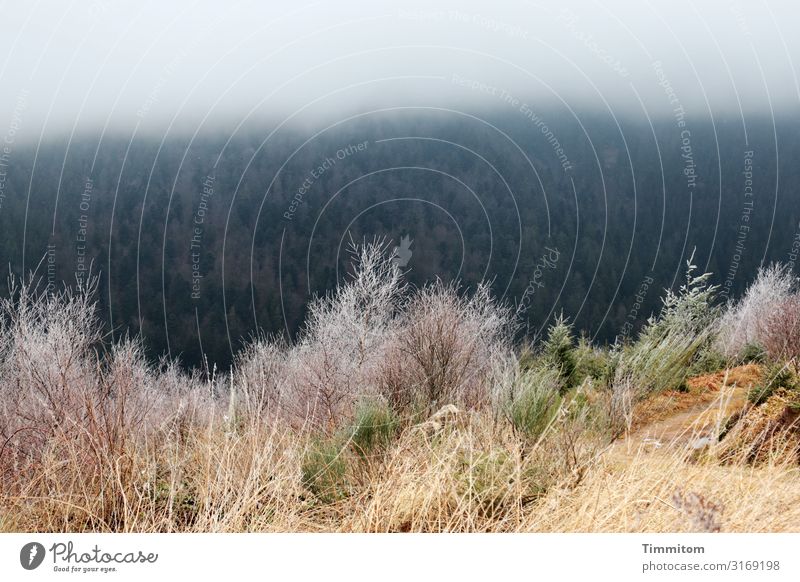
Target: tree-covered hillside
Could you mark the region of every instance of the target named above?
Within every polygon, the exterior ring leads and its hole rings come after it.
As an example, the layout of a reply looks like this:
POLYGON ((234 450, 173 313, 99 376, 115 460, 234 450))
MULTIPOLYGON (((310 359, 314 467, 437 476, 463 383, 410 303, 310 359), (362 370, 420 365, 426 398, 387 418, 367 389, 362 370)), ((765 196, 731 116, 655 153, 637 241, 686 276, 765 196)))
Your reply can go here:
POLYGON ((535 336, 562 311, 590 336, 603 343, 635 329, 658 307, 663 288, 679 285, 686 259, 696 247, 695 262, 732 296, 741 292, 763 262, 792 260, 797 249, 800 128, 797 122, 764 118, 698 120, 616 121, 551 111, 471 113, 418 109, 361 115, 329 126, 302 127, 277 123, 237 133, 153 136, 87 135, 16 146, 9 160, 0 211, 0 261, 17 274, 35 269, 43 284, 60 285, 85 275, 90 266, 100 277, 101 314, 112 336, 141 332, 153 357, 166 352, 190 365, 200 365, 203 355, 225 368, 245 338, 257 333, 296 335, 312 295, 332 288, 346 273, 348 242, 385 237, 398 247, 398 258, 410 283, 458 279, 472 289, 482 279, 490 280, 495 294, 516 308, 521 335, 535 336))

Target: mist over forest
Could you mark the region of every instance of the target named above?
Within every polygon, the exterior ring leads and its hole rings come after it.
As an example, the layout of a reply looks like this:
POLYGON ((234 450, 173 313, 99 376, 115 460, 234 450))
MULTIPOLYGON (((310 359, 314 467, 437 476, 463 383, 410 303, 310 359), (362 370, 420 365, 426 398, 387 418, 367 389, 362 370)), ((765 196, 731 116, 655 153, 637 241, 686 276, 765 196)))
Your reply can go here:
POLYGON ((558 7, 519 1, 488 7, 478 2, 408 2, 401 8, 347 1, 335 6, 277 1, 265 7, 238 1, 222 12, 215 2, 96 2, 72 7, 53 2, 4 5, 4 17, 14 27, 0 59, 0 263, 10 274, 36 278, 52 290, 97 276, 100 313, 109 339, 141 334, 152 360, 167 354, 186 366, 229 365, 242 343, 257 334, 293 340, 301 329, 309 301, 346 280, 350 244, 381 238, 394 248, 405 278, 416 287, 435 280, 459 281, 465 293, 486 279, 499 300, 515 310, 520 345, 533 342, 562 311, 587 338, 604 345, 632 335, 657 308, 663 291, 679 284, 688 257, 713 274, 725 300, 740 294, 761 264, 796 262, 800 221, 797 203, 800 89, 793 60, 798 42, 785 25, 797 16, 794 7, 775 3, 756 11, 736 2, 653 4, 568 2, 558 7))
POLYGON ((327 125, 309 127, 262 123, 232 137, 213 131, 156 138, 109 134, 52 137, 39 146, 17 145, 12 166, 6 169, 0 218, 0 262, 19 275, 34 271, 42 284, 60 288, 93 274, 99 276, 99 308, 109 337, 142 334, 151 357, 169 354, 188 366, 202 366, 204 359, 226 368, 244 341, 258 334, 295 338, 310 300, 347 279, 350 243, 384 239, 397 248, 405 278, 416 287, 435 280, 460 281, 467 293, 483 280, 491 281, 493 293, 516 310, 520 341, 533 341, 563 311, 587 337, 604 344, 634 333, 659 307, 663 289, 679 286, 689 256, 722 287, 722 299, 738 296, 760 266, 775 261, 795 263, 800 212, 794 201, 799 180, 800 124, 790 117, 659 118, 648 121, 629 116, 611 120, 595 112, 576 116, 554 108, 541 109, 522 102, 486 111, 413 108, 365 113, 327 125))

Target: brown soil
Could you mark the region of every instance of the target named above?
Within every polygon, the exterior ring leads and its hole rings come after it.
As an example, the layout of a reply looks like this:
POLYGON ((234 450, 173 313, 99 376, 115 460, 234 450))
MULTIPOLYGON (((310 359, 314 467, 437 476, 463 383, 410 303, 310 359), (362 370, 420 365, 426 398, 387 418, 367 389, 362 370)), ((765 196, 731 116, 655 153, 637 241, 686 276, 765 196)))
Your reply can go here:
POLYGON ((728 418, 747 407, 747 393, 760 378, 761 368, 754 363, 723 371, 691 378, 687 382, 689 390, 685 392, 674 391, 655 396, 637 407, 634 416, 636 421, 625 441, 628 447, 651 449, 683 447, 702 438, 717 435, 728 418))

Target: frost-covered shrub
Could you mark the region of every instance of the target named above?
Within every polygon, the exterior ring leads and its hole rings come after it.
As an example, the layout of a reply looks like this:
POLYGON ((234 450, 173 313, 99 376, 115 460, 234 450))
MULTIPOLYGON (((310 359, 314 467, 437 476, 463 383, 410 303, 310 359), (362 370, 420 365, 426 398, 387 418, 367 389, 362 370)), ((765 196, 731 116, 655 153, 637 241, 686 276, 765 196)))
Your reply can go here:
POLYGON ((285 405, 283 392, 286 387, 287 371, 287 348, 280 343, 263 340, 259 340, 247 345, 237 357, 233 368, 229 390, 229 416, 240 415, 251 421, 265 420, 269 417, 280 413, 281 407, 285 405))
POLYGON ((450 402, 471 409, 490 402, 494 362, 510 353, 510 311, 493 300, 487 285, 481 284, 471 296, 460 294, 455 286, 438 282, 419 291, 410 299, 403 312, 391 358, 384 360, 384 379, 391 378, 391 383, 384 382, 384 388, 392 387, 391 392, 384 395, 391 401, 403 397, 413 409, 431 412, 450 402))
POLYGON ((760 340, 766 352, 772 359, 785 361, 800 358, 800 295, 795 293, 776 304, 773 309, 760 324, 759 331, 760 340))
POLYGON ((335 429, 342 419, 349 416, 355 403, 362 397, 377 393, 376 386, 380 365, 396 325, 396 318, 405 287, 400 270, 387 254, 385 243, 374 242, 358 249, 354 248, 354 271, 349 281, 339 285, 333 293, 317 299, 309 307, 309 314, 299 341, 289 352, 287 360, 288 391, 284 402, 295 418, 313 425, 335 429))
POLYGON ((716 342, 717 349, 730 358, 741 357, 747 345, 759 345, 764 347, 765 334, 769 334, 770 325, 764 325, 774 313, 781 311, 781 306, 785 305, 787 300, 797 293, 797 279, 785 265, 773 264, 768 267, 759 269, 756 279, 748 288, 741 300, 728 306, 721 318, 719 332, 716 342))
POLYGON ((0 435, 9 438, 15 431, 23 429, 30 435, 38 435, 44 438, 58 431, 75 425, 82 417, 86 404, 93 401, 98 388, 98 378, 93 349, 99 342, 101 335, 93 298, 94 280, 90 286, 73 291, 68 289, 55 292, 12 279, 9 296, 0 302, 0 338, 0 400, 2 408, 0 423, 0 435))

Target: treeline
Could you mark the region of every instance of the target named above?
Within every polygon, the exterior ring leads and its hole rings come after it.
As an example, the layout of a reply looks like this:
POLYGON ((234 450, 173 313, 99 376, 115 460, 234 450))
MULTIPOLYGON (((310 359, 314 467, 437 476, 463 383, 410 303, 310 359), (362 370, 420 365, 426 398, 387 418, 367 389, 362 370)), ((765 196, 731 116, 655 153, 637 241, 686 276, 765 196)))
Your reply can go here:
POLYGON ((320 129, 264 125, 230 137, 212 132, 156 138, 115 135, 53 138, 39 147, 18 145, 11 155, 0 214, 0 259, 15 274, 36 270, 43 284, 58 287, 92 271, 100 276, 101 315, 109 335, 142 334, 152 358, 167 353, 189 365, 227 367, 244 339, 256 334, 297 334, 312 296, 333 288, 347 272, 347 245, 352 241, 386 239, 401 247, 399 260, 411 285, 459 279, 467 290, 487 279, 494 294, 509 305, 519 321, 520 337, 541 335, 560 312, 571 314, 574 326, 599 342, 612 342, 619 333, 633 334, 658 307, 662 290, 679 285, 686 260, 694 250, 696 264, 733 296, 740 294, 763 262, 790 261, 800 218, 798 203, 800 132, 796 121, 781 120, 777 127, 768 119, 687 121, 688 135, 670 119, 649 123, 588 117, 577 120, 557 111, 538 112, 539 126, 518 114, 469 115, 416 111, 366 116, 320 129))

